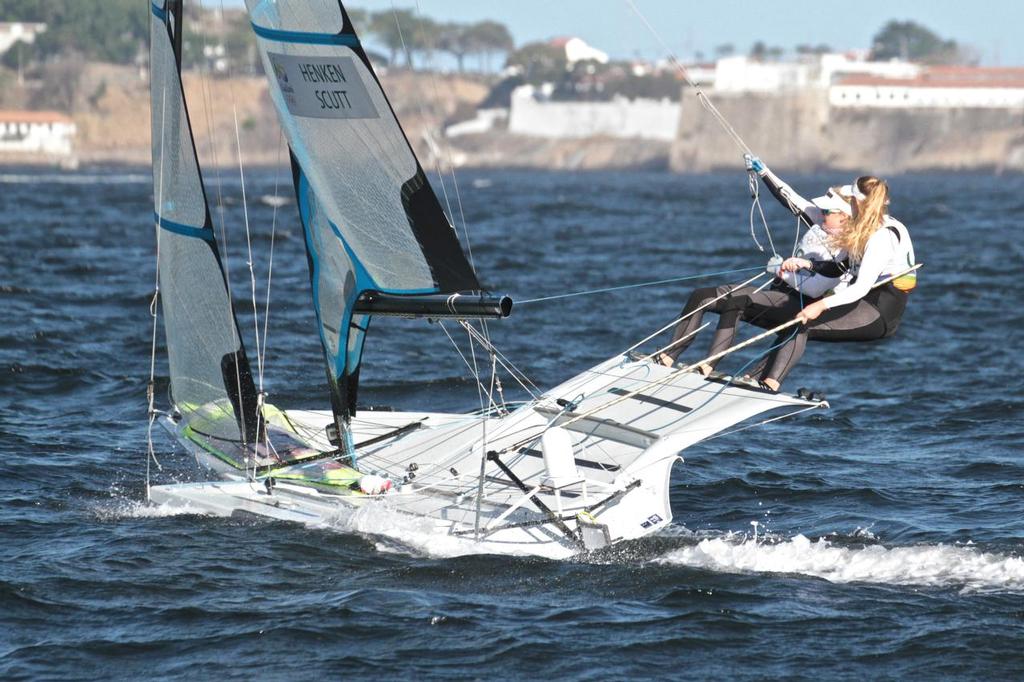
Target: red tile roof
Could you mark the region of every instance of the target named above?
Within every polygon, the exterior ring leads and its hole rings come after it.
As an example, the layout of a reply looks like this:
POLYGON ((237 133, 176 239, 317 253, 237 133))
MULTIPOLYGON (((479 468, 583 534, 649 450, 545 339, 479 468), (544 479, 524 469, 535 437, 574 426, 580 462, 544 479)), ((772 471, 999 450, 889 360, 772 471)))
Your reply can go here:
POLYGON ((66 115, 53 111, 38 111, 0 110, 0 122, 7 123, 73 123, 72 119, 66 115))

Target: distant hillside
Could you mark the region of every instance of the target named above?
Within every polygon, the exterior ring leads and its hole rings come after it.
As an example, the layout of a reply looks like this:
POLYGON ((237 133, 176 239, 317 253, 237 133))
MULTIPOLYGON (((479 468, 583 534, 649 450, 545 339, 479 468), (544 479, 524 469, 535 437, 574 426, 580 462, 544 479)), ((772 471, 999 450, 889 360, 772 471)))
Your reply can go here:
MULTIPOLYGON (((73 80, 35 80, 19 85, 11 71, 0 73, 0 109, 39 108, 45 100, 47 107, 68 112, 78 126, 76 149, 81 162, 150 163, 150 131, 149 88, 146 71, 132 67, 92 62, 77 69, 73 80)), ((217 77, 187 71, 183 80, 198 150, 204 166, 237 166, 235 120, 237 115, 243 160, 248 164, 272 164, 278 161, 280 130, 268 94, 267 80, 261 76, 217 77)), ((439 140, 443 123, 460 109, 471 109, 487 95, 488 87, 479 79, 455 76, 414 74, 394 69, 381 77, 410 140, 426 166, 431 158, 429 139, 439 140)))

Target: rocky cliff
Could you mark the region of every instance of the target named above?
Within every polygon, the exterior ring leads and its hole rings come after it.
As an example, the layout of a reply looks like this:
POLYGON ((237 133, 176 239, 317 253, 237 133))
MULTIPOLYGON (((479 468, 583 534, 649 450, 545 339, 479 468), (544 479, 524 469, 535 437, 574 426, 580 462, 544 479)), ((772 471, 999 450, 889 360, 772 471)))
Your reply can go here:
MULTIPOLYGON (((1024 171, 1024 110, 970 108, 924 109, 830 108, 824 94, 808 92, 782 96, 755 95, 717 96, 714 104, 753 150, 775 168, 812 170, 825 167, 853 172, 893 173, 926 170, 1024 171)), ((720 168, 736 168, 741 161, 741 151, 697 98, 687 93, 681 115, 679 135, 672 144, 669 165, 676 172, 700 172, 720 168)))

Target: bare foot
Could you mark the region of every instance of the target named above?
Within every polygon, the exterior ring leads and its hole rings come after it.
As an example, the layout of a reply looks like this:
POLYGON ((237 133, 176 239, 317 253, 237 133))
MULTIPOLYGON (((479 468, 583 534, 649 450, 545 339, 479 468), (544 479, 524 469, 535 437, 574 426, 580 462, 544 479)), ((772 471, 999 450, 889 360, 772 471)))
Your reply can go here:
POLYGON ((772 378, 767 378, 762 380, 763 384, 764 384, 774 391, 778 392, 781 386, 780 382, 772 378))
POLYGON ((710 364, 702 363, 695 368, 705 377, 709 376, 713 370, 713 368, 710 364))
POLYGON ((658 353, 653 356, 653 360, 657 363, 667 367, 672 367, 674 363, 674 359, 667 354, 662 352, 663 353, 658 353))

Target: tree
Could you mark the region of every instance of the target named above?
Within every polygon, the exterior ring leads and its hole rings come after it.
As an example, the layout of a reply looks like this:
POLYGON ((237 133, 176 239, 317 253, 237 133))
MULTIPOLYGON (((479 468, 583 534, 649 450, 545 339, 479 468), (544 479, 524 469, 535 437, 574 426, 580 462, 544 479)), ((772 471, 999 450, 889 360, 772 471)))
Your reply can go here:
POLYGON ((407 66, 411 68, 412 62, 412 55, 402 29, 404 23, 407 27, 413 23, 415 16, 411 10, 405 9, 397 9, 393 11, 384 11, 372 13, 369 18, 369 30, 389 51, 389 63, 395 64, 399 53, 403 52, 407 66))
POLYGON ((757 61, 778 60, 784 54, 784 50, 780 47, 767 45, 762 41, 758 40, 753 45, 749 53, 749 57, 753 60, 757 61))
POLYGON ((459 72, 464 72, 464 59, 473 49, 472 38, 470 34, 469 27, 464 24, 454 23, 446 23, 438 27, 437 46, 440 50, 451 54, 456 60, 459 72))
POLYGON ((47 62, 41 69, 41 78, 48 85, 40 89, 33 95, 31 103, 34 108, 50 108, 66 112, 73 112, 77 107, 85 65, 82 56, 69 51, 60 56, 47 62))
POLYGON ((955 41, 943 39, 927 28, 912 21, 888 21, 872 39, 871 58, 877 60, 901 59, 934 64, 951 64, 970 62, 970 55, 959 47, 955 41))
POLYGON ((421 16, 409 9, 396 9, 392 11, 384 11, 371 14, 369 18, 369 30, 389 50, 391 63, 395 63, 399 52, 403 52, 406 66, 411 69, 413 65, 413 55, 417 53, 429 54, 438 47, 438 35, 441 27, 432 19, 421 16))
POLYGON ((80 58, 120 63, 131 63, 138 52, 140 44, 148 40, 149 22, 149 9, 134 0, 47 0, 43 2, 28 0, 0 0, 0 16, 7 20, 43 22, 47 24, 47 30, 39 35, 31 46, 26 46, 23 58, 41 61, 55 58, 59 55, 73 52, 80 58))
POLYGON ((730 43, 727 43, 716 46, 714 49, 714 54, 717 59, 728 57, 735 53, 735 46, 730 43))
POLYGON ((471 47, 471 52, 481 56, 485 71, 491 71, 491 59, 494 54, 501 53, 508 54, 514 47, 514 40, 508 28, 503 24, 494 21, 484 20, 473 24, 468 27, 469 40, 471 47))
POLYGON ((800 55, 816 55, 830 53, 832 50, 830 46, 822 43, 817 45, 803 44, 797 45, 795 49, 796 53, 800 55))
POLYGON ((507 66, 517 66, 521 68, 524 80, 530 84, 537 85, 547 82, 560 82, 565 76, 568 64, 564 49, 542 42, 533 42, 522 46, 508 55, 507 66))

